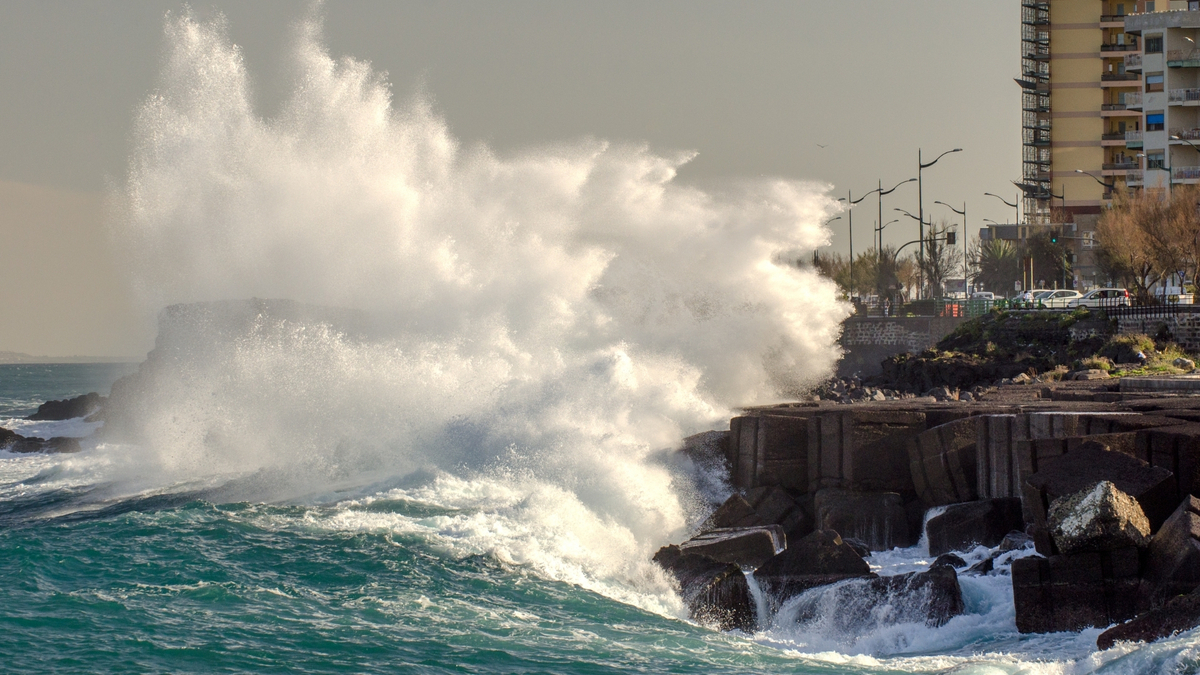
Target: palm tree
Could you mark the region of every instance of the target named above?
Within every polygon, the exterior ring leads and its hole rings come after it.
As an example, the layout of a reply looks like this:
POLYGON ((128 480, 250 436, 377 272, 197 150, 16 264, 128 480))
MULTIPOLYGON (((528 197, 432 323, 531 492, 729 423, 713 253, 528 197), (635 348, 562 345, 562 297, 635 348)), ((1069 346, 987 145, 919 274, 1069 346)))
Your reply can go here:
POLYGON ((1017 248, 1007 240, 993 239, 982 242, 978 251, 978 259, 974 262, 976 283, 985 289, 995 292, 1007 292, 1021 276, 1021 259, 1017 248))

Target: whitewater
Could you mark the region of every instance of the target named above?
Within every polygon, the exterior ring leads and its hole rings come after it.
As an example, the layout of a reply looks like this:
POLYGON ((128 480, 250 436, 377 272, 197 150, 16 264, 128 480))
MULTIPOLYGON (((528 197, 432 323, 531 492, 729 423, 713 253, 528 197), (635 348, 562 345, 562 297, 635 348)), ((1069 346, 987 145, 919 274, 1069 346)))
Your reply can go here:
MULTIPOLYGON (((838 626, 834 596, 804 596, 761 612, 759 633, 725 634, 691 622, 670 580, 649 558, 661 545, 682 540, 731 491, 718 468, 693 462, 676 451, 685 435, 725 427, 737 408, 801 395, 833 371, 840 322, 849 312, 831 283, 800 263, 830 239, 820 224, 840 208, 821 184, 759 178, 706 191, 676 182, 676 171, 694 155, 595 139, 562 141, 508 156, 457 140, 426 94, 396 103, 385 75, 363 61, 328 54, 317 18, 298 23, 291 49, 292 94, 270 118, 255 111, 250 76, 222 21, 199 22, 186 13, 168 17, 162 75, 136 116, 128 174, 112 191, 111 237, 149 321, 177 303, 286 298, 364 322, 263 314, 233 335, 208 319, 162 325, 149 387, 125 436, 104 433, 104 422, 25 422, 39 401, 107 389, 124 371, 78 373, 63 365, 36 376, 0 367, 0 425, 26 435, 80 437, 84 450, 72 456, 0 456, 0 665, 14 672, 466 672, 1157 673, 1200 673, 1197 635, 1095 652, 1097 633, 1018 636, 1006 566, 991 576, 961 578, 967 613, 938 628, 882 621, 850 631, 838 626), (823 621, 797 623, 799 603, 823 603, 823 621)), ((869 561, 881 575, 921 570, 931 562, 924 546, 872 555, 869 561)), ((989 554, 979 549, 962 554, 971 563, 989 554)))

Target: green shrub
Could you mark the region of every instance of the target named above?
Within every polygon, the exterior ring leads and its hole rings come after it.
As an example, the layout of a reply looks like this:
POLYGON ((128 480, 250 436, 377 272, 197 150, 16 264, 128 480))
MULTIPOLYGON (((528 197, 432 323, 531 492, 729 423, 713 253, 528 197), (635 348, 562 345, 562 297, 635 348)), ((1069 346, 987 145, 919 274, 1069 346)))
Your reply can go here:
POLYGON ((1092 356, 1083 359, 1078 362, 1078 369, 1091 369, 1102 370, 1107 372, 1113 370, 1113 364, 1110 359, 1102 356, 1092 356))
POLYGON ((1136 363, 1140 361, 1135 355, 1141 351, 1148 359, 1155 355, 1155 345, 1153 340, 1145 334, 1132 334, 1124 335, 1120 334, 1112 337, 1100 350, 1097 354, 1117 363, 1136 363))

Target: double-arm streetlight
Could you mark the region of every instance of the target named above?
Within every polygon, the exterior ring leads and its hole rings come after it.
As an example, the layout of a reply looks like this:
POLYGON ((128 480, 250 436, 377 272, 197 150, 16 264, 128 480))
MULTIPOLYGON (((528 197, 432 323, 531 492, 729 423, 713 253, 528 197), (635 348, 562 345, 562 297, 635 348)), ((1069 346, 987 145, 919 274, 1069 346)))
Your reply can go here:
MULTIPOLYGON (((876 191, 878 194, 878 212, 879 218, 878 223, 882 224, 882 197, 893 192, 901 186, 908 183, 919 180, 916 178, 911 178, 900 182, 888 190, 883 190, 881 180, 879 180, 879 186, 876 191)), ((877 241, 876 245, 877 255, 877 261, 882 247, 882 229, 887 225, 880 225, 877 230, 877 241)))
POLYGON ((967 280, 967 238, 968 234, 967 227, 967 207, 965 201, 961 211, 946 203, 935 200, 934 204, 939 204, 945 206, 963 217, 963 222, 964 226, 962 247, 963 255, 964 287, 964 299, 968 293, 967 280))
POLYGON ((1019 203, 1020 205, 1019 197, 1014 197, 1014 202, 1010 203, 1005 199, 996 194, 985 191, 984 196, 991 196, 997 198, 1008 206, 1015 209, 1015 219, 1014 224, 1019 224, 1020 216, 1019 203))
POLYGON ((923 195, 922 170, 931 167, 939 161, 945 155, 962 151, 961 147, 944 152, 928 163, 923 163, 921 159, 921 149, 919 149, 918 156, 918 179, 919 201, 919 215, 917 219, 920 224, 920 248, 922 257, 924 252, 924 229, 923 208, 923 195))

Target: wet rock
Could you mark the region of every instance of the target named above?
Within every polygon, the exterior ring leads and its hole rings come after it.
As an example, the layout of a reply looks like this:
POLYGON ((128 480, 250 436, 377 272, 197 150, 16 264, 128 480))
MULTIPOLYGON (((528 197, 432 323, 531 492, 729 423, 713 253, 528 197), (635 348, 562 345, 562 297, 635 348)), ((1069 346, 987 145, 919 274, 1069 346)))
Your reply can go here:
POLYGON ((1110 481, 1101 481, 1091 488, 1058 498, 1051 503, 1047 516, 1047 524, 1057 549, 1066 554, 1089 550, 1111 550, 1130 546, 1143 547, 1149 544, 1150 526, 1141 508, 1133 498, 1119 490, 1110 481))
POLYGON ((733 494, 700 526, 702 530, 760 526, 767 524, 757 513, 749 502, 741 494, 733 494))
POLYGON ((923 623, 932 627, 940 626, 965 611, 956 571, 951 566, 936 566, 925 572, 856 580, 827 589, 806 594, 796 605, 796 621, 802 625, 816 621, 828 622, 827 630, 831 629, 843 635, 868 632, 899 623, 923 623))
POLYGON ((1173 474, 1164 468, 1152 466, 1145 462, 1125 454, 1109 450, 1106 446, 1090 441, 1063 455, 1040 460, 1039 471, 1027 477, 1024 484, 1025 506, 1030 510, 1033 519, 1035 544, 1042 555, 1055 553, 1046 520, 1046 513, 1051 502, 1060 497, 1089 489, 1102 481, 1111 481, 1118 490, 1134 498, 1144 511, 1153 532, 1171 514, 1178 502, 1173 474))
POLYGON ((967 565, 966 561, 958 555, 951 553, 948 553, 939 555, 931 565, 931 567, 936 567, 940 565, 948 565, 954 568, 959 568, 966 567, 967 565))
POLYGON ((926 415, 920 412, 871 409, 825 412, 807 419, 807 466, 809 478, 808 491, 814 492, 823 488, 837 488, 868 492, 897 492, 904 496, 915 495, 906 444, 909 439, 924 431, 926 427, 926 415))
POLYGON ((1020 500, 1015 498, 996 498, 946 506, 943 512, 926 523, 930 554, 935 556, 955 550, 968 550, 976 545, 992 547, 998 545, 1010 531, 1023 527, 1020 500))
POLYGON ((744 573, 736 564, 718 562, 705 556, 684 554, 678 546, 673 545, 662 548, 652 559, 674 576, 679 584, 681 596, 688 608, 692 619, 707 625, 713 625, 722 630, 738 629, 749 632, 757 626, 754 605, 744 573))
POLYGON ((808 421, 805 416, 756 413, 733 418, 730 423, 730 435, 728 443, 728 455, 732 481, 735 486, 746 490, 769 485, 802 492, 808 489, 808 421))
POLYGON ((795 542, 791 542, 784 551, 767 561, 755 571, 755 578, 767 593, 779 599, 786 599, 812 588, 851 578, 871 575, 869 564, 844 541, 836 531, 818 530, 795 542))
POLYGON ((999 552, 1006 552, 1025 548, 1033 545, 1033 538, 1024 532, 1018 530, 1014 530, 1005 535, 998 547, 999 552))
POLYGON ((977 500, 977 454, 976 447, 979 425, 979 418, 964 418, 934 427, 919 434, 908 442, 907 449, 913 483, 918 496, 926 507, 931 507, 977 500))
POLYGON ((1103 627, 1133 618, 1145 604, 1143 583, 1140 577, 1140 554, 1136 547, 1112 551, 1091 551, 1047 558, 1029 557, 1017 559, 1012 566, 1013 595, 1018 629, 1021 633, 1038 633, 1081 630, 1090 627, 1103 627))
POLYGON ((1124 623, 1106 630, 1097 639, 1097 648, 1103 650, 1110 648, 1118 641, 1135 642, 1149 642, 1170 636, 1176 633, 1192 629, 1200 624, 1200 594, 1193 593, 1186 595, 1174 597, 1163 606, 1142 614, 1124 623))
POLYGON ((990 574, 994 569, 994 563, 996 555, 994 554, 977 563, 969 568, 964 572, 964 576, 980 576, 990 574))
POLYGON ((36 437, 25 437, 6 429, 0 428, 0 450, 4 450, 9 452, 26 454, 31 453, 64 454, 81 452, 81 447, 77 439, 65 437, 53 437, 49 439, 44 439, 36 437))
POLYGON ((852 537, 842 537, 843 541, 848 545, 859 555, 864 558, 868 557, 871 552, 867 543, 852 537))
POLYGON ((679 545, 681 553, 706 556, 719 562, 736 564, 742 567, 756 567, 786 548, 786 540, 782 529, 778 524, 758 527, 747 527, 718 529, 705 532, 684 542, 679 545))
POLYGON ((907 514, 904 508, 904 502, 899 494, 891 492, 854 492, 836 489, 825 489, 817 492, 814 497, 814 524, 816 529, 832 530, 865 542, 872 551, 889 550, 895 547, 908 547, 916 541, 909 531, 907 514))
POLYGON ((1155 534, 1150 543, 1147 564, 1147 578, 1155 585, 1158 597, 1167 597, 1181 593, 1188 593, 1200 587, 1200 499, 1189 494, 1155 534))
POLYGON ((793 499, 787 491, 775 486, 764 486, 747 491, 746 498, 755 511, 766 524, 778 524, 785 533, 802 536, 811 530, 808 519, 800 505, 793 499))
POLYGON ((25 419, 31 420, 44 421, 57 421, 85 417, 97 411, 103 404, 106 399, 97 393, 93 392, 70 399, 50 401, 41 404, 36 412, 25 419))

